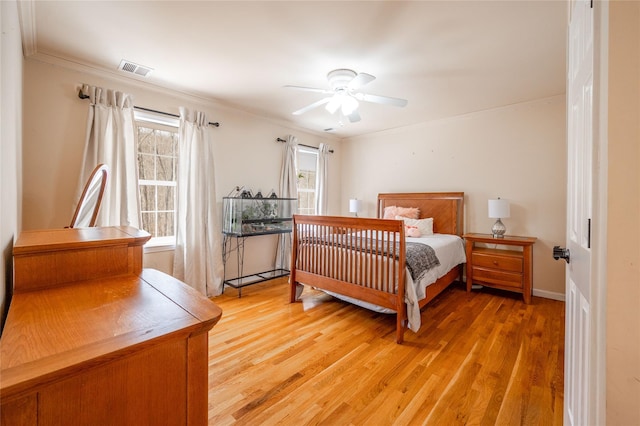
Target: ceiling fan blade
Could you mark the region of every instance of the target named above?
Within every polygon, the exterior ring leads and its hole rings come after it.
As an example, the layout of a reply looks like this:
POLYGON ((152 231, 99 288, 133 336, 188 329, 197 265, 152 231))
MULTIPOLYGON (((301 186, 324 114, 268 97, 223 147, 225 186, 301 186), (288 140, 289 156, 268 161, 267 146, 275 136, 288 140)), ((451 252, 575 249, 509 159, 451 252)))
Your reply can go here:
POLYGON ((289 88, 290 88, 298 90, 307 91, 326 94, 331 94, 334 92, 324 89, 316 88, 300 86, 288 85, 286 85, 282 87, 289 88))
POLYGON ((408 101, 404 99, 376 95, 360 93, 354 94, 354 95, 358 100, 375 103, 403 107, 407 105, 408 101))
POLYGON ((331 97, 327 97, 315 102, 292 113, 294 115, 300 115, 308 111, 318 107, 329 102, 332 98, 331 97))
POLYGON ((358 73, 349 83, 347 87, 350 90, 356 90, 373 81, 376 77, 372 75, 365 73, 358 73))
POLYGON ((361 120, 361 118, 357 110, 356 110, 347 116, 350 122, 352 123, 357 122, 361 120))

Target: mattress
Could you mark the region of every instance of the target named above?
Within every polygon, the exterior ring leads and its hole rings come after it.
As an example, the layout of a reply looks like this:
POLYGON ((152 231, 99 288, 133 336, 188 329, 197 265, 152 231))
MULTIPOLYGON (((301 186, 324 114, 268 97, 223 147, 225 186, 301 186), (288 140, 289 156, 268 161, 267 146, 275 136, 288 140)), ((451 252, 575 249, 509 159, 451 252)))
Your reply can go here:
MULTIPOLYGON (((462 263, 466 262, 465 249, 463 239, 456 235, 446 234, 431 234, 433 235, 422 236, 418 238, 407 237, 406 242, 415 242, 429 245, 434 249, 440 263, 440 265, 430 269, 423 275, 419 282, 414 282, 409 271, 405 272, 406 290, 405 301, 407 305, 408 328, 415 332, 420 328, 421 322, 421 317, 419 305, 419 301, 425 298, 426 288, 448 273, 453 268, 462 263)), ((395 313, 395 311, 356 299, 333 292, 321 290, 337 298, 374 311, 384 313, 395 313)))

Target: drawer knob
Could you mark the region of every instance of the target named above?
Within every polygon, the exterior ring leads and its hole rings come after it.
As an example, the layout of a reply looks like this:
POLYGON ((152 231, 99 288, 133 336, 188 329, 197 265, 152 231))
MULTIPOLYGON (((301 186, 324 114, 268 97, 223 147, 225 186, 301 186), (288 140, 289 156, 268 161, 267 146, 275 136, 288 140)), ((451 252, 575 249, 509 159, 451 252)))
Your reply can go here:
POLYGON ((498 262, 494 260, 493 263, 493 264, 497 266, 498 264, 498 262))

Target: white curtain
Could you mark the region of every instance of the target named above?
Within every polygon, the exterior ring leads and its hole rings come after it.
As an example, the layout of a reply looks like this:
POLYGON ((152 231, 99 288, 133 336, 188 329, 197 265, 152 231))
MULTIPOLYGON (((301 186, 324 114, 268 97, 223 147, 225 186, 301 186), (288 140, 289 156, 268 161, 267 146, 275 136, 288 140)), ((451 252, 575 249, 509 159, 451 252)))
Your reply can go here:
MULTIPOLYGON (((287 137, 283 152, 283 159, 280 177, 279 196, 282 198, 297 198, 297 154, 296 156, 298 142, 296 137, 289 135, 287 137)), ((292 234, 280 234, 276 256, 276 268, 290 269, 292 237, 292 234)))
POLYGON ((176 247, 174 257, 174 276, 191 286, 206 296, 216 296, 223 292, 222 240, 216 205, 213 148, 209 137, 208 124, 205 114, 198 111, 191 111, 181 107, 180 112, 179 141, 179 160, 177 180, 177 216, 176 247))
POLYGON ((83 93, 89 96, 90 102, 83 162, 77 194, 77 199, 79 199, 85 184, 97 164, 104 163, 109 169, 107 183, 97 221, 95 226, 130 226, 139 228, 141 222, 139 205, 136 141, 133 104, 131 95, 122 92, 84 85, 82 89, 83 93))
POLYGON ((316 215, 326 215, 327 211, 328 195, 327 181, 328 177, 329 146, 327 144, 321 143, 318 149, 318 156, 316 176, 316 215))

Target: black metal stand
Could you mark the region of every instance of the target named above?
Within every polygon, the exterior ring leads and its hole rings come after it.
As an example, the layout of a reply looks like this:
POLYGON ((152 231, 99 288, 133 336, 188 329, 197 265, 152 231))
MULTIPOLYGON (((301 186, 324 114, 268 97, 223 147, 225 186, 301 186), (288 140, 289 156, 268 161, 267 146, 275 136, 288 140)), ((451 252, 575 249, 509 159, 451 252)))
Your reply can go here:
POLYGON ((223 254, 224 276, 223 284, 229 286, 238 290, 238 297, 241 298, 242 288, 251 285, 274 279, 280 277, 289 275, 290 271, 288 269, 278 268, 254 274, 243 275, 245 239, 252 235, 247 236, 229 235, 225 234, 223 241, 223 254), (237 278, 226 280, 226 265, 228 257, 234 251, 236 252, 237 264, 237 278), (233 243, 235 240, 235 246, 233 243))

